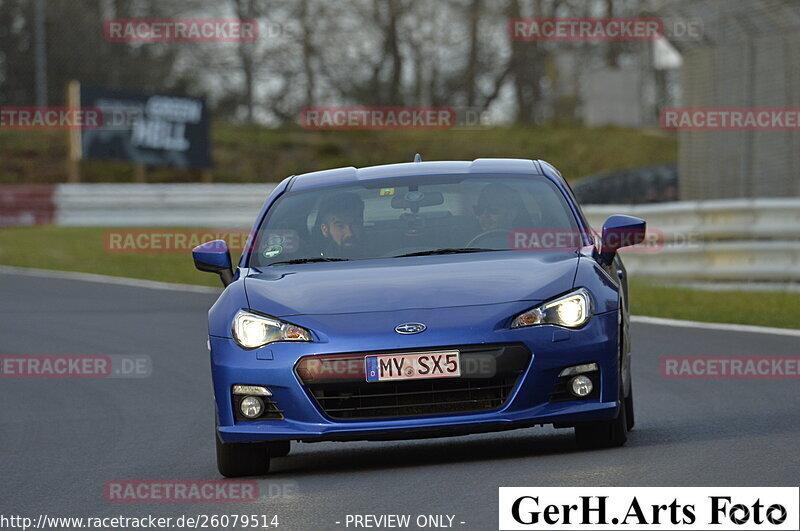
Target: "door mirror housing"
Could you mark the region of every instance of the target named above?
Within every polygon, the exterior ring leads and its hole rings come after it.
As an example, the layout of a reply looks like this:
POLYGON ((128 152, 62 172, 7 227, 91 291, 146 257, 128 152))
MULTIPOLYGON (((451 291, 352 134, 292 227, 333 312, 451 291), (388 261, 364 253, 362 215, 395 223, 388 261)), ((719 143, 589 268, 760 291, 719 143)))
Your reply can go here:
POLYGON ((224 286, 228 286, 232 282, 234 278, 230 253, 227 245, 224 240, 216 240, 204 243, 194 248, 192 252, 195 266, 200 271, 216 273, 219 275, 224 286))
POLYGON ((606 263, 610 263, 613 259, 618 249, 635 245, 642 243, 645 239, 646 233, 646 221, 632 216, 622 215, 613 215, 607 219, 603 225, 602 230, 600 246, 600 256, 606 263))

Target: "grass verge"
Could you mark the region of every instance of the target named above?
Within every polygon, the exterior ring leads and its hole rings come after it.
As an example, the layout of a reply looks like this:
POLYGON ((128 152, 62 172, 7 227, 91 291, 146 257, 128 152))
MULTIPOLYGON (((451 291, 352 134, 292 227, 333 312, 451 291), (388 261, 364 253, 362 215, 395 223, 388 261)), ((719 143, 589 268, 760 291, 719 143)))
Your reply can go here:
POLYGON ((128 253, 110 252, 106 251, 106 234, 109 229, 92 227, 68 227, 41 226, 0 229, 0 265, 82 272, 196 285, 220 286, 218 277, 195 269, 190 252, 128 253))
POLYGON ((800 328, 800 293, 775 291, 712 291, 652 284, 634 280, 630 286, 631 311, 636 315, 641 315, 708 322, 718 322, 795 329, 800 328))

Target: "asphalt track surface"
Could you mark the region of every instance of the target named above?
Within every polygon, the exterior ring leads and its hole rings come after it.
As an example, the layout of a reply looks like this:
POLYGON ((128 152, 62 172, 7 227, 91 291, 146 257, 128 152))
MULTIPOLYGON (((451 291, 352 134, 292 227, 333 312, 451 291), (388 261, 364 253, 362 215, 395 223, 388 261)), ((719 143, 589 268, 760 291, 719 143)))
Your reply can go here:
POLYGON ((256 479, 261 495, 256 502, 239 504, 155 503, 133 504, 108 503, 102 490, 106 481, 126 479, 217 479, 213 439, 213 406, 206 338, 206 313, 216 295, 4 273, 0 273, 0 354, 74 354, 149 355, 153 361, 151 377, 135 379, 0 379, 0 515, 104 517, 108 516, 257 514, 278 515, 281 529, 344 529, 346 514, 454 514, 455 529, 497 529, 498 486, 796 486, 800 472, 800 387, 797 380, 675 380, 660 377, 659 358, 670 355, 798 355, 799 337, 641 324, 632 325, 637 425, 624 448, 595 451, 578 451, 571 429, 534 428, 499 433, 416 441, 294 444, 290 456, 273 460, 271 475, 256 479))

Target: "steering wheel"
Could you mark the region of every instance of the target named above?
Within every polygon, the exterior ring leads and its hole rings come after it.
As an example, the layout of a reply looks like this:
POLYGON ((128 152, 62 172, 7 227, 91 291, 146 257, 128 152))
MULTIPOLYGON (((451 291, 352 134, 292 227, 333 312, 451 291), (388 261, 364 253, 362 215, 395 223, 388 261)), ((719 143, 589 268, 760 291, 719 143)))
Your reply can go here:
POLYGON ((468 243, 466 247, 471 247, 502 248, 508 248, 507 236, 509 231, 505 229, 491 229, 493 230, 486 231, 476 236, 468 243), (499 242, 501 234, 503 238, 503 241, 501 245, 490 245, 490 242, 495 243, 499 242), (485 245, 475 245, 482 240, 486 240, 485 245))

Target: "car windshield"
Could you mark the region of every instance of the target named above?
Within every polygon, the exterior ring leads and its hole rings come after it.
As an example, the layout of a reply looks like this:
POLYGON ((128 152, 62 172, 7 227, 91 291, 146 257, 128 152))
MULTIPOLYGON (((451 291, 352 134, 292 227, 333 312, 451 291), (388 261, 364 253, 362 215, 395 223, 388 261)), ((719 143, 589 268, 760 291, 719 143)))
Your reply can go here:
POLYGON ((542 176, 520 175, 446 175, 442 176, 402 177, 296 191, 285 194, 271 207, 259 229, 249 263, 251 267, 307 262, 352 260, 432 254, 443 254, 507 250, 541 246, 543 233, 560 234, 562 244, 566 233, 569 247, 582 246, 582 236, 578 230, 575 218, 562 192, 548 179, 542 176))

